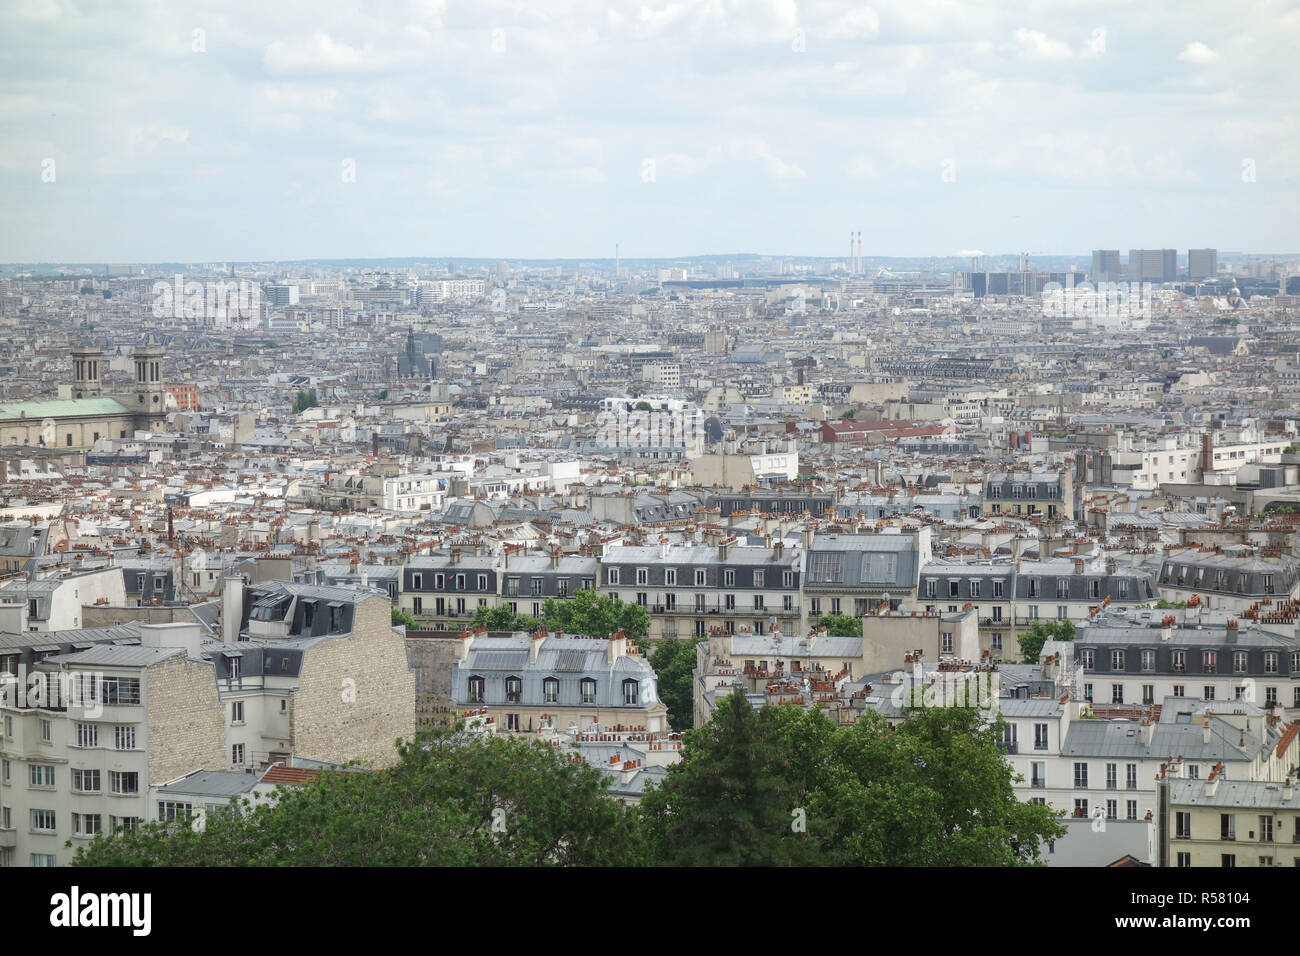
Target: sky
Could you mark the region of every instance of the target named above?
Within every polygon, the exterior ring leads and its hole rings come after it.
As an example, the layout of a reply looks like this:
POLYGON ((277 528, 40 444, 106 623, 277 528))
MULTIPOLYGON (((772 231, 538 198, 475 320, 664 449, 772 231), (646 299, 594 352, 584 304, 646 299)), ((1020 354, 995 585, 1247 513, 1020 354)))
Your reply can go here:
POLYGON ((501 258, 602 257, 662 257, 732 253, 844 256, 850 231, 861 231, 865 255, 1082 254, 1094 248, 1207 247, 1248 252, 1295 252, 1300 214, 1300 2, 907 0, 866 4, 756 0, 309 2, 4 0, 0 7, 0 262, 133 262, 461 256, 501 258))

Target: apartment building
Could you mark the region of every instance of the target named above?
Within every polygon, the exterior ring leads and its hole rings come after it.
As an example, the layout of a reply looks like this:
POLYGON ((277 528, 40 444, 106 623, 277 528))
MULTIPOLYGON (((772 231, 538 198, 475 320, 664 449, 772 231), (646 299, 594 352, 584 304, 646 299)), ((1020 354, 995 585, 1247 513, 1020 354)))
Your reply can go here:
POLYGON ((17 605, 26 609, 22 626, 27 631, 54 631, 80 629, 83 625, 82 606, 98 603, 125 604, 124 576, 118 568, 109 566, 82 570, 74 566, 63 570, 54 569, 50 576, 31 579, 22 577, 0 582, 0 604, 17 605))
POLYGON ((0 864, 11 866, 56 866, 71 862, 75 847, 87 844, 96 833, 138 827, 140 822, 158 819, 148 802, 149 787, 203 766, 225 766, 224 730, 212 662, 200 656, 200 628, 196 625, 134 625, 60 634, 58 646, 45 650, 10 646, 4 669, 18 677, 1 706, 4 734, 0 762, 0 864), (39 684, 44 692, 35 700, 29 690, 39 684), (134 630, 138 638, 112 636, 134 630))
POLYGON ((769 547, 741 546, 735 538, 726 538, 716 545, 692 545, 622 546, 609 548, 601 562, 599 591, 619 600, 644 606, 651 622, 648 635, 652 641, 668 637, 705 637, 714 627, 729 633, 748 632, 761 635, 776 627, 786 634, 802 631, 800 555, 777 540, 769 547))
POLYGON ((1296 801, 1293 776, 1280 781, 1243 780, 1230 778, 1226 771, 1216 768, 1206 779, 1172 779, 1167 782, 1168 808, 1161 834, 1160 865, 1175 867, 1300 867, 1300 802, 1296 801))
POLYGON ((969 605, 979 618, 980 649, 994 659, 1020 660, 1017 637, 1037 621, 1087 621, 1094 609, 1104 604, 1115 607, 1131 607, 1150 602, 1158 597, 1152 577, 1146 570, 1119 566, 1113 561, 1062 558, 1042 561, 1017 560, 1013 563, 971 565, 941 560, 932 561, 921 568, 919 592, 914 604, 916 610, 954 612, 969 605))
POLYGON ((453 549, 447 553, 414 556, 402 567, 400 602, 401 609, 415 618, 421 627, 459 629, 471 619, 479 606, 494 607, 500 603, 500 573, 496 556, 466 554, 459 549, 453 549))
POLYGON ((580 590, 595 590, 600 576, 600 560, 594 556, 564 555, 557 547, 545 554, 516 553, 522 546, 506 546, 501 558, 502 603, 510 607, 515 613, 540 618, 546 599, 566 600, 580 590))
POLYGON ((1300 640, 1293 634, 1284 634, 1229 618, 1213 624, 1209 615, 1202 618, 1193 609, 1179 612, 1155 610, 1106 611, 1078 627, 1072 650, 1074 660, 1082 667, 1082 697, 1098 705, 1154 705, 1167 698, 1194 701, 1255 704, 1293 720, 1300 712, 1300 640))
POLYGON ((466 708, 490 719, 499 732, 534 733, 544 728, 590 732, 601 728, 659 734, 669 732, 666 706, 658 699, 655 673, 633 643, 621 633, 605 639, 544 633, 496 636, 468 633, 462 638, 457 660, 452 666, 452 698, 457 708, 466 708))
POLYGON ((1300 559, 1274 551, 1262 551, 1246 544, 1213 548, 1173 548, 1145 559, 1144 566, 1156 577, 1161 597, 1171 603, 1182 603, 1195 597, 1206 607, 1243 613, 1252 611, 1268 614, 1271 608, 1280 610, 1290 602, 1300 599, 1300 559))
POLYGON ((1063 469, 1058 472, 1036 471, 1025 473, 1000 473, 989 476, 985 481, 982 508, 985 516, 1007 516, 1053 520, 1071 520, 1075 518, 1075 492, 1074 483, 1068 472, 1063 469))
POLYGON ((805 623, 814 622, 825 614, 863 616, 886 602, 893 608, 915 605, 920 568, 932 560, 931 529, 927 526, 894 533, 869 534, 813 533, 806 546, 803 589, 807 609, 805 623))

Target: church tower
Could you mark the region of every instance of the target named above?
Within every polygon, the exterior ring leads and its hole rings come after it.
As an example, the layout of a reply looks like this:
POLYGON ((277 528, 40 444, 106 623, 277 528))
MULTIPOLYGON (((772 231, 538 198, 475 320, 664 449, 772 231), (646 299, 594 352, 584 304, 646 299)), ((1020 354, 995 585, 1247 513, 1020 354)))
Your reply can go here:
POLYGON ((156 346, 142 346, 135 349, 134 354, 135 376, 135 401, 131 407, 138 417, 148 418, 147 427, 151 429, 159 427, 166 416, 165 390, 162 373, 163 348, 156 346))
POLYGON ((102 391, 100 375, 100 366, 102 358, 102 349, 83 347, 71 351, 73 375, 72 394, 73 399, 93 399, 102 397, 102 391))

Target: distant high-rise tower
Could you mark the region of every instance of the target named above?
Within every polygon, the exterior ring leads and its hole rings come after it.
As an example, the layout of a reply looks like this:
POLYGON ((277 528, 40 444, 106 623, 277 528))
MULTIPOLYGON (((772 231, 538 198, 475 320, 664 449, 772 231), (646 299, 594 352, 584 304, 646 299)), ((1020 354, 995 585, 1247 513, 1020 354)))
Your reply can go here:
POLYGON ((1092 265, 1090 279, 1094 284, 1100 282, 1115 282, 1120 280, 1122 274, 1119 250, 1092 250, 1092 265))
POLYGON ((1216 278, 1217 274, 1217 249, 1191 249, 1188 253, 1188 280, 1193 282, 1216 278))
POLYGON ((1150 281, 1155 282, 1174 282, 1177 278, 1177 252, 1173 249, 1152 249, 1148 250, 1130 249, 1127 277, 1130 282, 1150 281))

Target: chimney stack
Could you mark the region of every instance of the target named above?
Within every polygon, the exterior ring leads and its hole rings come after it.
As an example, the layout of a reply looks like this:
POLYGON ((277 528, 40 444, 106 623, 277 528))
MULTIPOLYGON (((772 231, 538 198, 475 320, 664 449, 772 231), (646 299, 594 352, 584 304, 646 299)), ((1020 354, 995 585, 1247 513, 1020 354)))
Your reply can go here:
POLYGON ((612 666, 623 654, 625 650, 626 636, 624 632, 620 630, 610 637, 608 643, 608 663, 612 666))
POLYGON ((529 662, 535 664, 537 661, 539 651, 546 638, 544 631, 540 631, 531 635, 529 646, 529 662))

